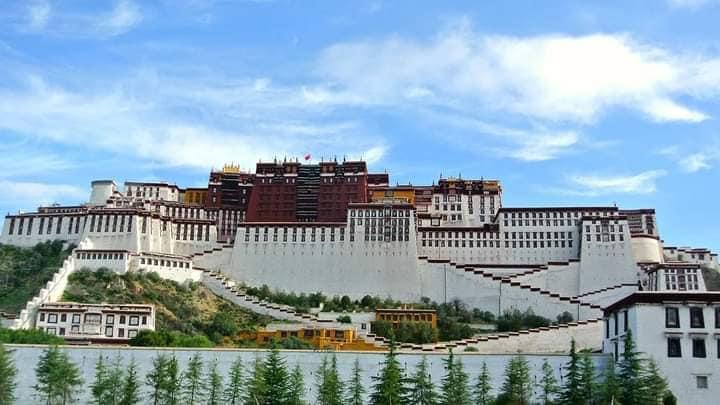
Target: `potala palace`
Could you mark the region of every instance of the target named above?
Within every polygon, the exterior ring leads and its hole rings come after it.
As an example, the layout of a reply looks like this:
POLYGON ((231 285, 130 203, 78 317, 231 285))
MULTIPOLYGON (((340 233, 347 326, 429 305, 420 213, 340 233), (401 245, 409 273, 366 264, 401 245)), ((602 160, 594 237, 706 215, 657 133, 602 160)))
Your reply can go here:
POLYGON ((426 297, 442 303, 457 298, 471 306, 499 314, 511 309, 531 309, 537 314, 552 319, 567 310, 577 321, 568 325, 420 347, 407 345, 406 350, 441 350, 459 345, 474 346, 484 353, 528 351, 549 352, 565 350, 571 337, 585 347, 616 355, 624 331, 633 330, 640 350, 651 352, 666 373, 678 397, 695 398, 682 393, 701 383, 696 377, 710 378, 708 394, 720 395, 720 295, 706 291, 701 267, 719 269, 717 254, 705 249, 664 246, 653 209, 624 209, 616 206, 504 207, 500 180, 440 178, 435 185, 391 185, 387 173, 369 173, 365 161, 333 161, 308 164, 288 160, 257 164, 255 173, 246 173, 231 165, 210 174, 207 188, 180 188, 174 184, 126 182, 121 189, 113 180, 93 180, 88 203, 80 205, 40 207, 37 212, 6 215, 0 243, 29 247, 43 241, 61 239, 78 246, 47 287, 14 320, 13 327, 34 328, 39 307, 60 299, 68 275, 77 269, 106 267, 119 272, 146 270, 177 281, 199 280, 227 298, 280 318, 315 323, 289 309, 244 298, 236 287, 241 283, 287 291, 351 296, 377 295, 411 303, 426 297), (668 308, 676 308, 678 323, 664 325, 668 308), (698 340, 702 340, 704 357, 693 356, 698 340), (694 320, 704 316, 702 326, 694 320))

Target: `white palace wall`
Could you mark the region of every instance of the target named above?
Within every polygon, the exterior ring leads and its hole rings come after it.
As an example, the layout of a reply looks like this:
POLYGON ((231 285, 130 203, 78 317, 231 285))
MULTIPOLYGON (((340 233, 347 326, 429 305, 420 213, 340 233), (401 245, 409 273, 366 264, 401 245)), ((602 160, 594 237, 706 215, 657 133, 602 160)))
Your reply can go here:
POLYGON ((407 242, 378 242, 350 241, 317 243, 270 243, 244 242, 244 229, 240 227, 233 250, 230 268, 223 272, 233 279, 252 285, 267 285, 272 288, 289 291, 311 293, 320 291, 329 295, 347 295, 356 300, 370 294, 406 301, 417 301, 421 296, 419 289, 420 277, 416 268, 417 260, 407 242))
POLYGON ((604 239, 606 235, 596 231, 597 224, 593 224, 594 220, 583 220, 583 226, 590 226, 591 232, 583 232, 581 249, 580 268, 579 293, 581 294, 597 290, 601 288, 626 283, 637 283, 636 265, 630 239, 629 229, 625 221, 618 221, 625 224, 622 232, 614 236, 622 235, 623 240, 617 239, 613 241, 604 239))
POLYGON ((580 264, 577 260, 563 264, 549 264, 546 269, 533 273, 517 276, 514 280, 536 287, 546 290, 556 292, 565 296, 575 296, 579 294, 579 272, 580 264))
POLYGON ((553 320, 560 314, 566 311, 571 313, 575 319, 585 320, 599 317, 601 314, 599 310, 557 299, 532 291, 514 286, 458 268, 448 263, 435 263, 419 260, 419 270, 423 277, 422 295, 438 302, 448 302, 455 299, 461 300, 469 307, 489 311, 497 315, 516 309, 523 312, 529 308, 536 314, 553 320))

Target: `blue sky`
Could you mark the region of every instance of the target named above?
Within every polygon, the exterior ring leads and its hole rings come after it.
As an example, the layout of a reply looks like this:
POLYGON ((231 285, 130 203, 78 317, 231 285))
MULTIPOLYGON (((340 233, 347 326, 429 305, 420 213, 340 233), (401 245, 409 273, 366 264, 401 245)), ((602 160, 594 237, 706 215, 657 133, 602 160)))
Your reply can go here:
POLYGON ((373 171, 389 171, 392 182, 429 184, 441 174, 502 180, 505 206, 617 204, 627 208, 657 208, 659 228, 667 244, 720 248, 718 215, 720 148, 720 0, 629 1, 497 1, 231 1, 213 0, 3 1, 0 8, 0 211, 30 210, 41 203, 76 203, 86 199, 91 179, 162 180, 185 186, 205 185, 210 168, 232 161, 251 169, 259 159, 310 154, 314 157, 365 158, 373 171))

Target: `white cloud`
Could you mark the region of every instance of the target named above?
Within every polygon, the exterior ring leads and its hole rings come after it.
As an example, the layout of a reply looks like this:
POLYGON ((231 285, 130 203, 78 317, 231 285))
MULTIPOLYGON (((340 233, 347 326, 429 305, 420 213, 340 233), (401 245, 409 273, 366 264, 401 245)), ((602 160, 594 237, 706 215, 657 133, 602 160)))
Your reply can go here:
POLYGON ((632 175, 607 176, 597 175, 576 175, 569 178, 574 190, 571 188, 570 193, 591 196, 626 193, 631 194, 645 194, 654 193, 657 188, 656 183, 657 179, 668 174, 663 170, 651 170, 632 175))
POLYGON ((81 92, 50 84, 43 78, 31 77, 25 87, 9 89, 0 88, 0 127, 38 139, 64 144, 104 150, 147 161, 160 166, 183 166, 206 170, 231 161, 240 163, 243 168, 253 168, 257 160, 301 156, 306 150, 317 156, 330 156, 347 151, 362 151, 370 163, 379 161, 385 153, 384 141, 376 136, 368 135, 353 121, 328 121, 321 112, 304 102, 301 89, 280 88, 265 80, 260 87, 255 79, 232 84, 194 75, 191 81, 144 73, 121 81, 103 82, 98 89, 86 81, 81 92))
POLYGON ((710 161, 711 157, 704 153, 694 153, 684 158, 679 161, 679 165, 687 172, 692 173, 711 168, 710 161))
POLYGON ((542 161, 554 159, 560 155, 568 152, 572 147, 577 146, 579 139, 578 134, 569 130, 568 132, 563 132, 551 134, 541 134, 527 137, 519 142, 518 147, 508 152, 509 155, 520 160, 527 161, 542 161))
POLYGON ((39 205, 48 205, 53 203, 62 201, 74 203, 78 202, 85 201, 88 195, 88 191, 72 185, 62 184, 49 184, 37 182, 21 182, 6 180, 0 180, 0 188, 4 191, 0 197, 0 204, 25 207, 25 209, 32 209, 39 205))
POLYGON ((684 148, 678 145, 673 145, 662 148, 656 152, 658 154, 666 157, 678 165, 683 172, 690 173, 694 173, 712 168, 715 161, 720 160, 720 147, 710 145, 706 145, 701 151, 691 152, 688 151, 689 148, 684 148))
POLYGON ((52 9, 50 3, 43 1, 39 2, 31 3, 28 7, 28 25, 31 30, 39 31, 44 29, 48 22, 50 18, 52 9))
POLYGON ((376 146, 369 149, 362 153, 361 158, 365 160, 369 164, 373 164, 377 163, 382 160, 386 152, 387 148, 384 146, 376 146))
POLYGON ((307 91, 317 103, 401 104, 407 102, 407 95, 418 95, 417 89, 422 89, 422 95, 433 95, 427 102, 451 106, 457 105, 515 113, 533 118, 554 121, 584 123, 591 122, 613 107, 639 111, 657 121, 698 122, 708 118, 706 114, 677 100, 681 96, 720 95, 720 76, 717 72, 718 59, 673 53, 661 47, 639 42, 625 34, 600 34, 580 36, 550 35, 527 37, 494 36, 476 34, 464 26, 446 31, 427 41, 397 38, 339 43, 324 49, 317 63, 318 73, 329 80, 333 85, 307 91))
POLYGON ((96 24, 96 29, 102 34, 113 36, 125 33, 142 21, 143 16, 139 7, 128 0, 121 0, 116 4, 114 9, 107 15, 100 16, 96 24))
POLYGON ((455 141, 459 147, 472 150, 476 149, 484 155, 487 148, 493 149, 499 156, 512 158, 528 162, 533 162, 551 160, 573 152, 583 147, 590 146, 579 133, 571 130, 550 130, 546 128, 537 126, 530 129, 522 129, 506 127, 459 114, 442 113, 429 109, 420 109, 419 116, 427 120, 436 121, 448 126, 470 131, 474 137, 468 137, 456 132, 452 137, 445 137, 449 141, 455 141))
POLYGON ((678 8, 683 8, 696 9, 716 2, 716 0, 667 0, 667 2, 671 7, 678 8))

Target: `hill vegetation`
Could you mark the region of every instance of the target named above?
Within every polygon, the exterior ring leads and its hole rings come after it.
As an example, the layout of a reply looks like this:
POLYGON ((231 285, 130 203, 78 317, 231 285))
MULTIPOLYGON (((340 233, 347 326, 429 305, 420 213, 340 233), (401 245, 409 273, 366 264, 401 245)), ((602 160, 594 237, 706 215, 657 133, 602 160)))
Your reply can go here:
POLYGON ((720 291, 720 272, 714 269, 709 267, 703 266, 701 269, 704 280, 706 285, 706 289, 709 291, 720 291))
POLYGON ((63 261, 71 252, 74 246, 64 247, 65 242, 59 241, 40 243, 31 248, 24 248, 0 244, 0 311, 11 313, 19 313, 25 306, 28 300, 37 295, 62 265, 63 261))
POLYGON ((238 336, 243 331, 255 330, 259 326, 266 325, 272 318, 245 310, 217 296, 200 283, 179 284, 169 280, 162 279, 155 273, 139 273, 131 272, 121 275, 105 269, 94 271, 84 269, 70 275, 68 285, 63 296, 63 300, 87 303, 117 303, 154 304, 156 312, 156 332, 139 334, 134 343, 138 345, 177 346, 205 347, 214 345, 229 346, 246 345, 238 336))

